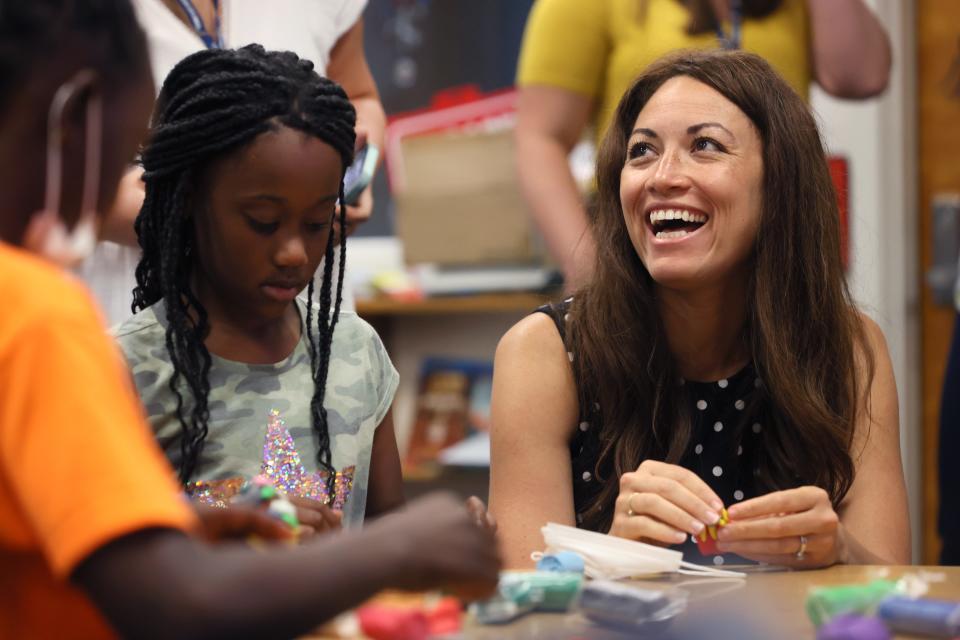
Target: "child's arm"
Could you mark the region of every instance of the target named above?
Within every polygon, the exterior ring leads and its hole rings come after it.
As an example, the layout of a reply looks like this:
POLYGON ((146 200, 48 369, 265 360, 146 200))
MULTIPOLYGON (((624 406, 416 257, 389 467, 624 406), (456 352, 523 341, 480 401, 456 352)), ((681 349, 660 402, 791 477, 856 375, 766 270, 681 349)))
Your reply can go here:
POLYGON ((493 535, 477 525, 457 498, 434 494, 349 535, 323 536, 313 543, 294 547, 267 547, 258 552, 238 544, 212 547, 169 529, 143 530, 110 542, 83 561, 71 578, 84 591, 122 637, 177 638, 239 637, 248 638, 298 636, 387 587, 414 590, 453 588, 466 598, 485 597, 495 588, 500 564, 493 535))
POLYGON ((374 437, 370 465, 368 490, 365 517, 372 518, 399 507, 405 503, 400 462, 391 409, 387 413, 377 428, 374 437))

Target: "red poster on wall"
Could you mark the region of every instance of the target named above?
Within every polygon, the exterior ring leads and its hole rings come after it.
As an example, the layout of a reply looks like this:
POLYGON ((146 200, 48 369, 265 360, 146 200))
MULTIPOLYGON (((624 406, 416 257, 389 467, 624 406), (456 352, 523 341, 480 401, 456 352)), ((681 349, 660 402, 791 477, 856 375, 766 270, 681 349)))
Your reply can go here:
POLYGON ((849 240, 849 177, 848 162, 846 158, 839 156, 828 156, 829 171, 834 184, 838 199, 840 222, 841 259, 845 270, 849 268, 850 257, 849 240))

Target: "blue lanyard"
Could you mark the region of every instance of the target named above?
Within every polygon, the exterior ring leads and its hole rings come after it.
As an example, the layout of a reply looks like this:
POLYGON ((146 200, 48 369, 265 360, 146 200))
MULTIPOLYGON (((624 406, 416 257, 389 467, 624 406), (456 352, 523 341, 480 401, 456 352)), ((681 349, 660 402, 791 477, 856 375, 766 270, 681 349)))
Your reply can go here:
POLYGON ((741 42, 741 4, 740 0, 731 0, 730 7, 730 13, 731 31, 729 37, 725 32, 722 25, 718 22, 717 27, 717 36, 722 48, 728 50, 735 50, 740 48, 741 42))
POLYGON ((208 33, 198 12, 191 0, 177 0, 180 6, 187 15, 192 27, 208 49, 215 48, 224 48, 220 25, 219 6, 219 0, 213 0, 214 10, 215 8, 214 35, 208 33))

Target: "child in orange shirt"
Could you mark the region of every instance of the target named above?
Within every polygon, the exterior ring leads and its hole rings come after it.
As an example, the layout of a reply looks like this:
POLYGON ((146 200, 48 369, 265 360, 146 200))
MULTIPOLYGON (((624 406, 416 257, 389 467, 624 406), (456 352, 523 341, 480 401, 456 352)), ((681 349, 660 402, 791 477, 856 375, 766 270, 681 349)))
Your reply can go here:
MULTIPOLYGON (((241 546, 212 547, 190 535, 197 517, 177 491, 172 471, 152 442, 121 361, 85 291, 50 262, 69 263, 89 249, 99 210, 111 203, 121 172, 141 137, 153 97, 143 37, 127 0, 35 0, 2 4, 0 26, 0 166, 4 166, 0 222, 0 441, 0 636, 29 638, 137 636, 174 637, 269 637, 297 635, 386 587, 422 589, 448 583, 474 595, 491 590, 499 564, 492 534, 476 526, 467 511, 450 497, 432 497, 347 536, 328 536, 313 544, 254 552, 241 546), (47 258, 45 262, 13 245, 19 245, 47 258)), ((264 522, 246 520, 238 527, 264 530, 264 522)), ((232 516, 225 510, 221 525, 232 516)))

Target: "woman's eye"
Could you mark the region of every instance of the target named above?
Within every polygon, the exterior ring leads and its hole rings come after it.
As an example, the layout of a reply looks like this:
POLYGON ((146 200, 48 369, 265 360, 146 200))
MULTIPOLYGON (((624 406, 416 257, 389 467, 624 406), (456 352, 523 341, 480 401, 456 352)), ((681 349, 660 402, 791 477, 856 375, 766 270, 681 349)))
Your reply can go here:
POLYGON ((724 151, 724 147, 714 140, 710 138, 701 137, 696 139, 694 142, 694 149, 698 151, 724 151))
POLYGON ((643 157, 647 155, 650 150, 649 145, 645 142, 637 142, 632 145, 629 149, 628 155, 628 159, 633 159, 643 157))

